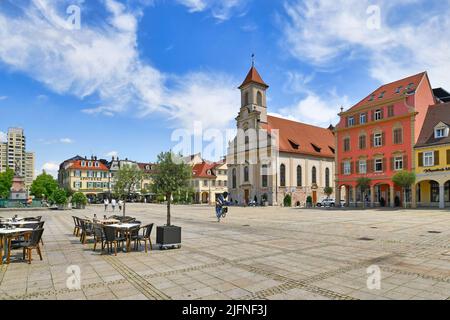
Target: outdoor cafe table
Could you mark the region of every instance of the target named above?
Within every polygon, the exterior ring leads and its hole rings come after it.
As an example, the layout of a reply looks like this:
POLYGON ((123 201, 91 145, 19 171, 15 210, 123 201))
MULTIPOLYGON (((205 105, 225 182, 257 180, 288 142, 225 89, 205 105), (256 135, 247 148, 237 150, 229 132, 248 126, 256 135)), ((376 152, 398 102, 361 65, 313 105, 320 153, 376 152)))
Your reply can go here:
POLYGON ((122 224, 113 224, 108 226, 108 227, 112 227, 116 229, 125 233, 127 241, 127 247, 126 251, 129 252, 130 252, 130 244, 131 242, 130 231, 132 228, 140 226, 140 224, 134 223, 124 223, 122 224))
POLYGON ((114 219, 102 219, 98 220, 95 220, 93 221, 104 225, 110 225, 117 224, 121 221, 120 220, 114 219))
POLYGON ((19 226, 23 226, 37 224, 41 222, 36 220, 34 221, 23 221, 7 222, 3 222, 0 224, 6 225, 19 226))
POLYGON ((1 228, 0 231, 0 243, 3 247, 3 250, 0 250, 0 265, 4 264, 3 263, 3 259, 5 258, 6 259, 6 263, 9 264, 10 262, 10 249, 11 239, 18 236, 22 236, 28 233, 33 231, 33 229, 29 228, 23 228, 9 229, 1 228), (3 252, 4 250, 4 254, 3 256, 3 252))

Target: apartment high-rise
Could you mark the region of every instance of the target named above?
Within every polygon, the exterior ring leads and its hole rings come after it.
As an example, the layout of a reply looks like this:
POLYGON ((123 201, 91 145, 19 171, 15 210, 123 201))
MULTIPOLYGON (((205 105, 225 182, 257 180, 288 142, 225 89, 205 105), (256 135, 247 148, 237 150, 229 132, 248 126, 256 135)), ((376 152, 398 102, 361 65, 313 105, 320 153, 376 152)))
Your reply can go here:
POLYGON ((8 168, 12 169, 19 175, 25 178, 25 183, 27 188, 30 187, 34 179, 35 158, 34 153, 26 152, 26 140, 23 128, 9 128, 8 130, 6 142, 0 142, 0 172, 4 172, 8 168))

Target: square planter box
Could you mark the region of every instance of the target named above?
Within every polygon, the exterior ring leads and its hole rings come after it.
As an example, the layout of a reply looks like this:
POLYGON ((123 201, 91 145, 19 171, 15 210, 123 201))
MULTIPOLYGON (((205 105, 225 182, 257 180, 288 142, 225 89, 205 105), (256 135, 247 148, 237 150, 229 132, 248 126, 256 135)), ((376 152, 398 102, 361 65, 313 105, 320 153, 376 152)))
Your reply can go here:
POLYGON ((177 247, 177 248, 181 247, 181 227, 173 226, 158 226, 157 228, 156 241, 157 245, 162 249, 163 248, 173 248, 177 247))

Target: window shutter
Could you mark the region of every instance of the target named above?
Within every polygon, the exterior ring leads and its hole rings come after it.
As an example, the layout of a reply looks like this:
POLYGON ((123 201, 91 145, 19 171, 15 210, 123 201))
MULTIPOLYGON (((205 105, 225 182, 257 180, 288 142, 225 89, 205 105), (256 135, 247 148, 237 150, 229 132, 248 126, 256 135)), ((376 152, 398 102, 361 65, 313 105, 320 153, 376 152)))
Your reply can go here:
POLYGON ((344 175, 344 162, 342 162, 341 165, 341 175, 344 175))
POLYGON ((385 146, 385 132, 382 132, 382 146, 385 146))
POLYGON ((408 170, 408 157, 409 156, 405 155, 403 157, 403 168, 404 170, 408 170))
POLYGON ((371 112, 371 120, 374 121, 375 121, 375 112, 373 109, 371 112))
POLYGON ((391 171, 394 171, 395 169, 395 157, 391 157, 390 160, 390 165, 391 171))
POLYGON ((360 170, 359 161, 355 161, 356 170, 355 170, 357 174, 360 174, 360 170))
POLYGON ((418 159, 419 167, 423 167, 423 154, 421 151, 418 155, 418 159))
POLYGON ((380 111, 380 118, 381 120, 384 119, 384 109, 380 109, 381 113, 380 111))
POLYGON ((348 127, 348 121, 349 117, 345 117, 345 127, 348 127))
POLYGON ((450 149, 449 149, 446 151, 447 155, 447 165, 450 165, 450 149))
POLYGON ((355 125, 359 125, 360 121, 360 115, 358 114, 354 116, 355 125))
POLYGON ((373 149, 374 145, 374 134, 371 134, 370 139, 370 145, 373 149))
POLYGON ((352 161, 350 161, 350 174, 353 174, 354 172, 354 162, 352 161))
POLYGON ((435 166, 439 165, 439 151, 437 150, 435 151, 434 152, 434 164, 435 166))
POLYGON ((386 158, 383 158, 382 164, 383 168, 382 166, 382 172, 387 172, 386 163, 386 158))

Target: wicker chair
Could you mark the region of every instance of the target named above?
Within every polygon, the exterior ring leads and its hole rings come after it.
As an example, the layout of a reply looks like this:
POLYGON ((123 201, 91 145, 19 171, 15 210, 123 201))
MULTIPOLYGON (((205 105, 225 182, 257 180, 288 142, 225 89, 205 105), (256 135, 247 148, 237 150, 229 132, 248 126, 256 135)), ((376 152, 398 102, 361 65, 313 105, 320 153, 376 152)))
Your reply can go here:
POLYGON ((28 263, 31 264, 32 258, 32 249, 36 249, 39 255, 41 261, 43 260, 41 250, 39 244, 41 240, 44 230, 45 229, 36 229, 32 231, 31 237, 27 241, 23 241, 14 243, 14 241, 11 245, 11 249, 23 249, 23 257, 24 261, 27 254, 28 263))
POLYGON ((96 251, 96 247, 99 242, 101 243, 101 248, 102 252, 104 250, 105 234, 103 225, 99 224, 95 224, 93 225, 94 237, 94 246, 93 250, 96 251))
POLYGON ((88 220, 80 219, 81 233, 80 241, 84 244, 86 243, 86 237, 89 236, 94 236, 93 223, 88 220))
POLYGON ((115 256, 117 256, 117 248, 119 243, 121 242, 123 247, 123 242, 125 242, 126 238, 121 236, 117 236, 116 231, 116 229, 112 227, 105 226, 104 229, 105 239, 105 243, 109 250, 107 251, 111 252, 112 248, 112 244, 114 247, 115 256))
POLYGON ((154 224, 153 223, 149 224, 140 228, 141 229, 143 230, 142 236, 138 234, 135 238, 132 238, 132 239, 140 245, 140 242, 143 241, 145 242, 145 251, 147 254, 147 241, 148 241, 150 246, 150 250, 152 250, 151 234, 154 224))

